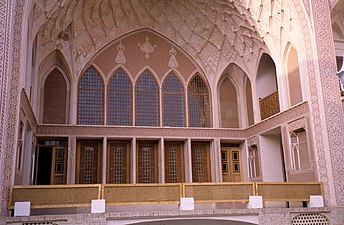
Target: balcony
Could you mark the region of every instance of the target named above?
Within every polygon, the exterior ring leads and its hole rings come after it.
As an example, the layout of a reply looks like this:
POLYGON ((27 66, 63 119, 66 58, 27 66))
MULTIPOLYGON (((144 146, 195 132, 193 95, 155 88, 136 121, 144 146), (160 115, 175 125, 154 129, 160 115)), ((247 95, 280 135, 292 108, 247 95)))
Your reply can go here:
POLYGON ((275 92, 259 100, 260 108, 261 120, 263 120, 280 112, 279 99, 278 92, 275 92))
POLYGON ((193 197, 195 204, 206 203, 238 203, 246 205, 249 201, 249 196, 262 196, 264 202, 305 202, 309 201, 311 195, 323 195, 322 183, 316 182, 306 182, 302 183, 288 182, 241 182, 239 183, 230 182, 226 183, 187 183, 165 184, 102 184, 80 185, 51 185, 19 186, 12 186, 10 193, 9 209, 14 209, 15 202, 31 202, 31 209, 46 209, 78 207, 87 207, 91 206, 91 200, 101 199, 105 199, 106 207, 115 206, 131 205, 154 204, 171 204, 177 206, 181 203, 181 198, 189 197, 193 197))

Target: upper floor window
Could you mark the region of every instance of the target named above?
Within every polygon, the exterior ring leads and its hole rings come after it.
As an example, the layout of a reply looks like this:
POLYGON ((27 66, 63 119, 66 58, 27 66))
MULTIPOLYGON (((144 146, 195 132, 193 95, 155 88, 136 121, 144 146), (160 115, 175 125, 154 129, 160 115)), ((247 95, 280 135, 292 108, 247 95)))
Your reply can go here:
POLYGON ((163 125, 166 126, 177 127, 181 127, 185 126, 185 104, 184 89, 180 81, 175 74, 170 74, 166 79, 163 86, 162 90, 163 100, 162 98, 163 110, 163 125))
POLYGON ((189 120, 189 126, 192 127, 210 127, 210 105, 209 94, 208 89, 205 83, 199 75, 196 75, 191 81, 188 88, 188 98, 189 120))
POLYGON ((127 76, 122 70, 118 70, 113 77, 109 83, 108 89, 108 93, 107 100, 108 98, 107 120, 107 124, 109 125, 132 126, 132 86, 130 81, 127 76))
POLYGON ((305 129, 301 128, 293 131, 290 133, 291 149, 292 169, 295 170, 301 170, 310 168, 309 157, 307 143, 307 137, 305 129))
POLYGON ((258 150, 257 145, 253 145, 248 148, 248 153, 249 171, 249 177, 251 178, 255 178, 260 176, 260 170, 259 161, 258 150))
POLYGON ((83 125, 99 125, 103 124, 103 111, 104 105, 103 98, 104 94, 103 87, 103 83, 101 78, 98 72, 91 66, 82 76, 79 82, 78 97, 78 118, 77 123, 83 125))
POLYGON ((136 126, 159 126, 159 89, 156 81, 154 77, 148 69, 142 73, 137 82, 136 87, 136 126))

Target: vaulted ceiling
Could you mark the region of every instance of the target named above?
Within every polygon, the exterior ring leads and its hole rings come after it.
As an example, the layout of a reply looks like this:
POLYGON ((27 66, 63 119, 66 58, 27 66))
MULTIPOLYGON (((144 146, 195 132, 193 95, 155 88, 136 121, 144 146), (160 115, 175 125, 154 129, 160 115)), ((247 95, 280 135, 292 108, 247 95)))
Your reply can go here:
POLYGON ((287 0, 261 0, 257 1, 245 0, 152 0, 35 0, 32 11, 32 34, 37 36, 38 62, 42 61, 45 56, 56 49, 61 51, 74 72, 79 72, 95 53, 114 40, 120 38, 124 35, 139 29, 147 28, 161 34, 176 44, 190 55, 208 75, 220 73, 231 62, 235 62, 246 71, 255 66, 261 52, 268 52, 274 42, 279 40, 283 29, 288 32, 292 27, 292 14, 287 0))

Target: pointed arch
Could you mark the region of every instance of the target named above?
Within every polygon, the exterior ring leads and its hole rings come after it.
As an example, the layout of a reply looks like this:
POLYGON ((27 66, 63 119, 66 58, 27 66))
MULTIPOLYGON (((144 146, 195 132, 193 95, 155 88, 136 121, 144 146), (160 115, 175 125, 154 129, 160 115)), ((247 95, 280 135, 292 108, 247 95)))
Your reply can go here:
POLYGON ((83 125, 102 125, 104 120, 104 85, 103 80, 99 72, 92 66, 83 73, 79 81, 78 88, 78 110, 77 123, 83 125))
POLYGON ((141 74, 136 83, 135 90, 135 120, 136 126, 159 126, 159 87, 157 81, 151 72, 147 69, 141 74))
POLYGON ((280 112, 279 98, 278 89, 276 69, 276 65, 270 55, 266 53, 263 53, 260 59, 256 79, 256 93, 258 100, 259 98, 260 114, 261 120, 263 120, 279 112, 280 112))
POLYGON ((180 127, 185 127, 185 93, 184 88, 181 82, 175 74, 176 73, 172 72, 165 78, 162 88, 162 96, 163 118, 163 126, 180 127))
POLYGON ((210 101, 209 92, 208 88, 206 84, 199 74, 196 74, 190 81, 188 87, 188 99, 189 121, 189 126, 192 127, 210 127, 210 101))
POLYGON ((221 123, 221 127, 224 128, 239 128, 239 117, 238 98, 237 87, 236 89, 235 85, 231 79, 230 79, 228 73, 223 79, 221 83, 220 84, 219 91, 220 103, 221 123))
POLYGON ((68 123, 69 95, 69 83, 68 79, 61 71, 61 70, 55 67, 46 75, 48 76, 43 77, 43 84, 42 105, 42 122, 45 124, 64 124, 68 123))
POLYGON ((109 81, 108 85, 107 94, 107 125, 129 126, 133 125, 132 124, 132 110, 133 106, 132 101, 132 83, 127 74, 122 68, 118 68, 113 74, 113 75, 109 81))
POLYGON ((298 54, 296 49, 290 44, 289 44, 286 49, 287 53, 287 58, 286 62, 287 68, 287 76, 289 95, 289 102, 290 106, 293 106, 297 104, 302 102, 302 91, 300 75, 298 58, 298 54))

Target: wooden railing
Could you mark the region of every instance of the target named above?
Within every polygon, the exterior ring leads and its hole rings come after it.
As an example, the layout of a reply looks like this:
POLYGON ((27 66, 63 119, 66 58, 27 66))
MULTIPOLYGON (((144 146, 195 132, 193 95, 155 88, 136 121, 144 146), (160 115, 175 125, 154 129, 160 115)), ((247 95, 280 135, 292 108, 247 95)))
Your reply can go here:
POLYGON ((10 209, 14 207, 14 202, 23 202, 27 201, 31 202, 32 208, 50 208, 69 207, 88 206, 91 204, 91 200, 98 199, 102 199, 101 192, 101 186, 102 185, 98 184, 90 185, 44 185, 22 186, 13 186, 11 187, 9 207, 10 209))
POLYGON ((278 92, 275 92, 259 100, 260 106, 261 120, 263 120, 267 118, 280 112, 279 99, 278 92))
POLYGON ((186 183, 164 184, 106 184, 84 185, 54 185, 20 186, 12 186, 10 194, 9 209, 13 209, 15 202, 31 202, 31 208, 55 208, 68 207, 91 206, 91 200, 98 199, 105 199, 107 205, 140 204, 159 204, 164 203, 175 204, 179 204, 182 197, 193 197, 195 203, 208 202, 248 202, 250 196, 258 195, 263 196, 263 201, 309 201, 310 195, 323 195, 322 184, 318 182, 290 183, 286 182, 277 183, 256 182, 226 182, 222 183, 186 183))
POLYGON ((108 184, 102 185, 102 195, 108 205, 131 204, 158 203, 174 203, 178 204, 180 201, 180 197, 182 197, 182 184, 178 183, 174 184, 114 184, 108 184))
POLYGON ((311 195, 322 195, 323 191, 322 184, 317 182, 307 182, 303 183, 295 182, 286 182, 282 183, 278 182, 256 182, 256 195, 259 195, 263 197, 264 201, 300 201, 298 202, 305 201, 309 201, 311 195))
POLYGON ((255 195, 255 183, 251 182, 237 182, 239 183, 231 182, 224 183, 185 183, 183 186, 184 197, 194 197, 195 202, 248 202, 250 196, 255 195))

